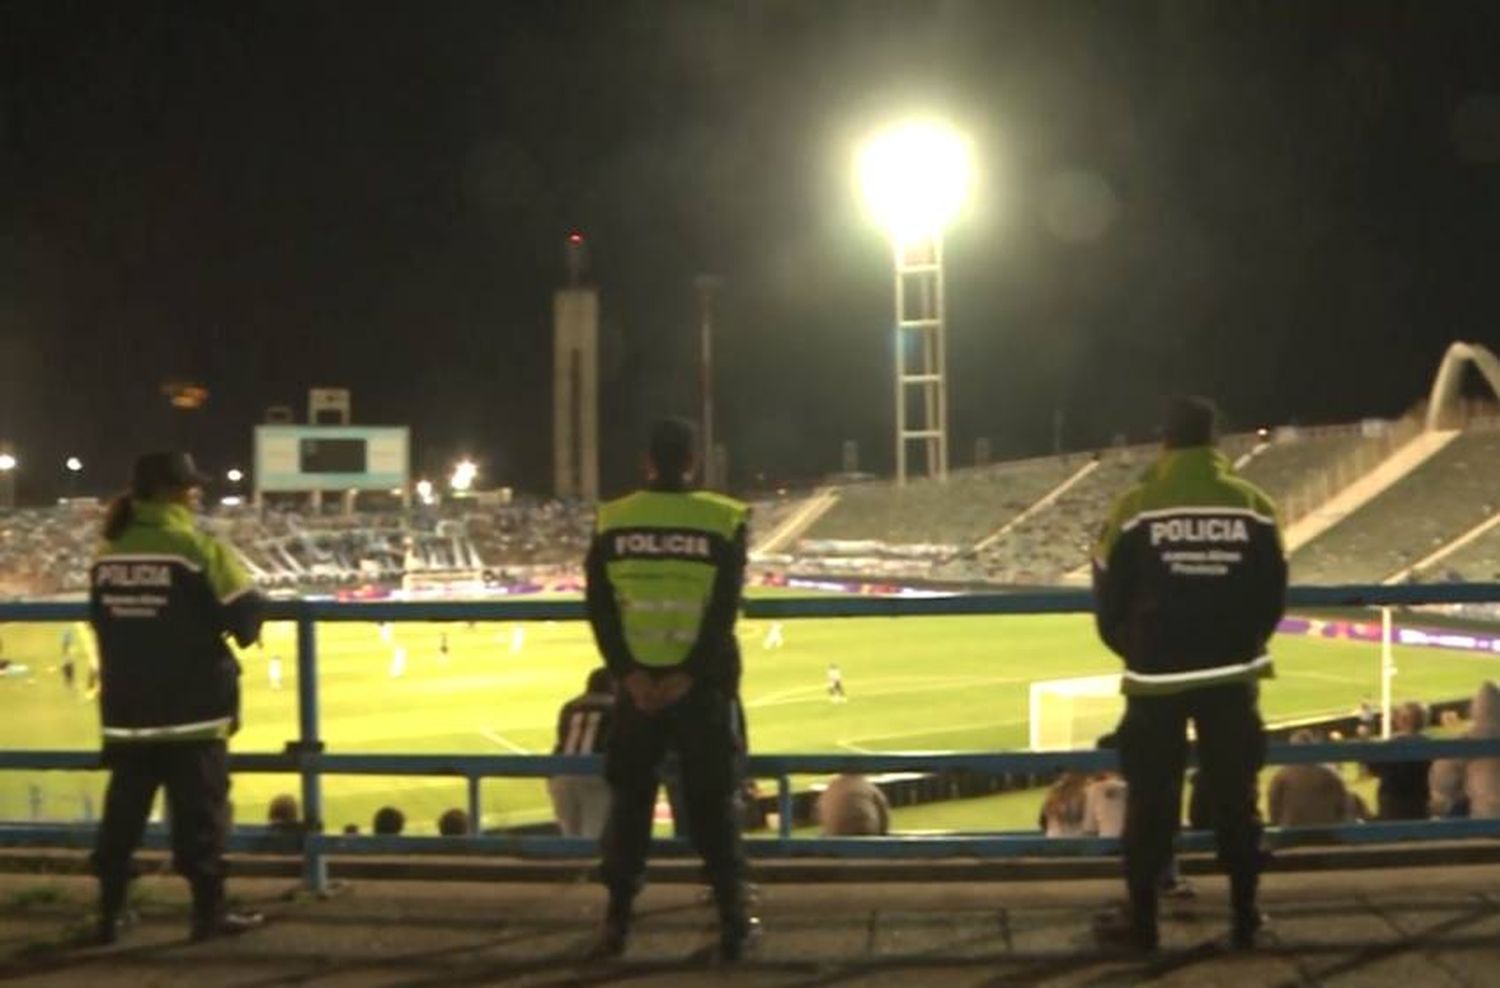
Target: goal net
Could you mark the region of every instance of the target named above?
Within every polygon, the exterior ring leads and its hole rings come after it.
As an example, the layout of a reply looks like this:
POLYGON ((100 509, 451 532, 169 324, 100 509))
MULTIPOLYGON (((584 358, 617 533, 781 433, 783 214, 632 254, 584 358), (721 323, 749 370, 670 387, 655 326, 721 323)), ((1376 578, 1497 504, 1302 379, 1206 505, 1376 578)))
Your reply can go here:
POLYGON ((1120 692, 1120 674, 1033 681, 1029 690, 1029 740, 1031 750, 1085 749, 1094 747, 1098 737, 1114 731, 1124 711, 1124 699, 1120 692))

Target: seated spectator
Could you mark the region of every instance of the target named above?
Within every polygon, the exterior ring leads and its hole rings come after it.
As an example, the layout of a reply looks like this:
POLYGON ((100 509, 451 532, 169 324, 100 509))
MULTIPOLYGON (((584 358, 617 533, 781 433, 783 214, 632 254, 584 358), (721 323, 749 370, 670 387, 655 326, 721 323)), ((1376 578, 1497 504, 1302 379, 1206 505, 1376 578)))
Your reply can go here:
MULTIPOLYGON (((1430 782, 1433 814, 1440 816, 1468 816, 1476 818, 1493 819, 1500 818, 1500 758, 1489 757, 1470 759, 1439 759, 1433 763, 1430 772, 1430 782), (1467 812, 1462 811, 1466 802, 1467 812)), ((1471 725, 1464 738, 1500 738, 1500 688, 1492 681, 1485 681, 1479 688, 1471 706, 1471 725)))
POLYGON ((375 835, 399 835, 404 831, 405 818, 403 813, 397 808, 390 806, 385 806, 378 810, 374 816, 372 829, 375 835))
POLYGON ((282 794, 273 798, 268 808, 268 825, 272 830, 296 832, 301 830, 299 807, 297 799, 289 794, 282 794))
POLYGON ((1063 837, 1082 836, 1084 832, 1085 791, 1089 780, 1086 774, 1074 772, 1063 773, 1048 791, 1041 809, 1039 823, 1047 837, 1063 837))
POLYGON ((469 834, 469 819, 467 814, 463 809, 453 808, 443 813, 438 820, 438 831, 441 836, 462 836, 469 834))
POLYGON ((355 836, 359 835, 359 828, 357 824, 349 823, 343 827, 343 834, 349 836, 355 836))
MULTIPOLYGON (((1323 826, 1339 824, 1357 819, 1357 806, 1342 778, 1333 767, 1322 764, 1285 765, 1274 774, 1268 788, 1268 806, 1270 823, 1275 826, 1323 826)), ((1317 743, 1317 734, 1307 729, 1299 729, 1288 740, 1293 744, 1317 743)))
MULTIPOLYGON (((615 684, 607 668, 599 667, 589 673, 584 692, 567 701, 559 711, 554 755, 602 755, 606 752, 614 718, 615 684)), ((610 790, 602 774, 556 776, 547 780, 548 790, 561 833, 565 836, 599 838, 609 814, 610 790)))
POLYGON ((889 804, 882 791, 863 775, 845 773, 832 779, 818 799, 816 812, 823 836, 885 836, 889 831, 889 804))
MULTIPOLYGON (((1379 779, 1377 795, 1377 817, 1382 820, 1401 820, 1426 819, 1429 813, 1429 775, 1432 762, 1424 757, 1408 761, 1371 763, 1365 767, 1368 772, 1379 779)), ((1426 708, 1415 701, 1397 705, 1391 712, 1391 743, 1408 743, 1420 739, 1427 720, 1426 708)))
POLYGON ((1123 834, 1126 810, 1127 785, 1121 776, 1112 772, 1100 772, 1089 779, 1084 790, 1084 811, 1082 829, 1085 834, 1118 839, 1123 834))

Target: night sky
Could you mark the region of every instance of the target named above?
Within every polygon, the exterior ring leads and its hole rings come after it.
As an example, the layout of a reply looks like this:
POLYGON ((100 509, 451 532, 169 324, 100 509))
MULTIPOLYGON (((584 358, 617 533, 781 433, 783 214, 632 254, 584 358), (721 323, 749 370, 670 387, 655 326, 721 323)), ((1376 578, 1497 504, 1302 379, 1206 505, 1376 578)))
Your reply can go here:
POLYGON ((838 465, 840 441, 858 439, 865 469, 892 469, 889 251, 854 195, 853 154, 878 124, 917 112, 947 117, 972 135, 982 177, 975 204, 948 237, 953 461, 969 463, 974 437, 990 436, 997 457, 1049 452, 1059 409, 1068 448, 1150 438, 1163 394, 1186 390, 1215 396, 1235 426, 1399 415, 1424 394, 1444 347, 1455 338, 1500 345, 1500 3, 1269 2, 818 2, 204 2, 0 3, 0 434, 23 458, 25 496, 55 494, 65 455, 83 456, 90 488, 116 488, 141 447, 186 443, 214 470, 249 461, 251 427, 272 403, 304 408, 309 385, 351 387, 357 421, 412 426, 418 469, 433 475, 461 452, 481 460, 485 481, 542 493, 550 483, 550 294, 564 280, 563 237, 575 227, 588 235, 602 303, 604 483, 613 492, 632 482, 644 424, 662 413, 691 413, 695 394, 696 273, 724 276, 718 345, 721 427, 736 478, 811 478, 838 465), (199 413, 172 413, 158 390, 167 379, 201 380, 212 396, 199 413))

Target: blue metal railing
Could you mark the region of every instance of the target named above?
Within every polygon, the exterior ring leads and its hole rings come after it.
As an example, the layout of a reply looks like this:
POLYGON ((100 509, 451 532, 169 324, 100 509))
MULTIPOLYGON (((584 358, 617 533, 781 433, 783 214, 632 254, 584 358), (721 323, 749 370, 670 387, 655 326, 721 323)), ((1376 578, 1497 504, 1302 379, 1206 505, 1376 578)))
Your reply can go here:
MULTIPOLYGON (((280 600, 269 603, 268 618, 295 622, 298 647, 298 735, 282 753, 234 754, 229 763, 235 773, 298 773, 307 833, 281 834, 243 828, 231 838, 235 850, 301 853, 304 881, 311 889, 325 888, 329 853, 491 853, 522 857, 575 858, 596 855, 595 842, 577 838, 473 834, 463 837, 401 837, 324 835, 321 779, 325 775, 410 775, 463 777, 469 788, 471 826, 478 826, 478 784, 490 777, 543 777, 600 772, 599 759, 590 756, 333 754, 325 752, 318 721, 317 622, 582 620, 581 600, 394 602, 339 602, 324 600, 280 600)), ((748 769, 754 778, 776 778, 780 821, 778 837, 747 841, 750 855, 758 857, 840 856, 857 858, 1111 854, 1118 850, 1117 840, 1097 838, 1045 838, 1036 833, 872 838, 792 838, 792 776, 840 772, 967 771, 990 774, 1114 768, 1117 757, 1110 750, 994 753, 832 754, 751 755, 748 769)), ((1088 613, 1093 605, 1088 590, 1068 590, 1007 594, 991 593, 946 597, 877 597, 753 598, 745 603, 747 616, 774 618, 1088 613)), ((1318 608, 1500 602, 1500 583, 1442 585, 1298 587, 1288 592, 1291 607, 1318 608)), ((1273 764, 1403 761, 1411 758, 1500 756, 1500 739, 1434 740, 1396 746, 1374 741, 1271 746, 1267 760, 1273 764)), ((1377 823, 1272 831, 1269 840, 1275 846, 1500 837, 1500 821, 1467 819, 1377 823)), ((83 847, 92 840, 93 828, 76 824, 0 824, 0 846, 83 847)), ((96 752, 0 751, 0 770, 98 770, 96 752)), ((0 603, 0 621, 86 621, 88 607, 82 602, 0 603)), ((1207 848, 1212 835, 1188 832, 1179 843, 1186 849, 1207 848)), ((660 841, 662 851, 683 851, 681 841, 660 841)), ((161 834, 151 834, 147 843, 160 843, 161 834)))

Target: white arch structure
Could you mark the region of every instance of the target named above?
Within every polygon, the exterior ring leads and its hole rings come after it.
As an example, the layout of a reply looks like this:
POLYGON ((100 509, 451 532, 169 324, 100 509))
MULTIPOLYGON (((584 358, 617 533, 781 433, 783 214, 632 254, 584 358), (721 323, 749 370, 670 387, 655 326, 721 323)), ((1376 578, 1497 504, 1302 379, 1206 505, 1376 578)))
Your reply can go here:
POLYGON ((1444 420, 1444 414, 1456 401, 1465 365, 1471 362, 1478 368, 1496 395, 1500 398, 1500 358, 1482 344, 1455 342, 1447 350, 1434 381, 1428 404, 1426 426, 1429 431, 1441 428, 1444 420))

